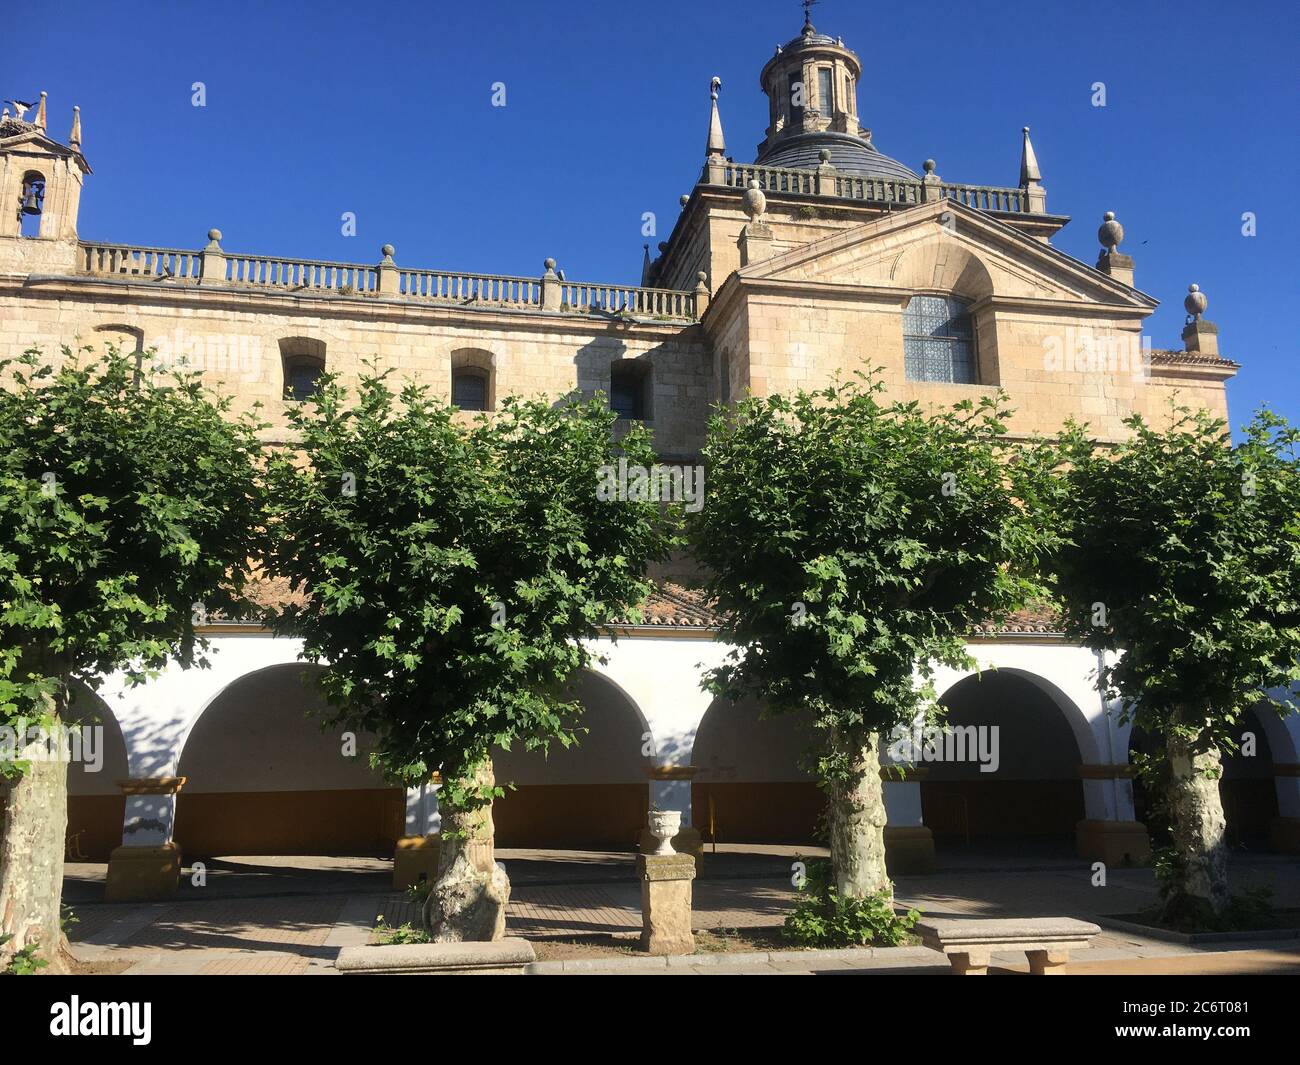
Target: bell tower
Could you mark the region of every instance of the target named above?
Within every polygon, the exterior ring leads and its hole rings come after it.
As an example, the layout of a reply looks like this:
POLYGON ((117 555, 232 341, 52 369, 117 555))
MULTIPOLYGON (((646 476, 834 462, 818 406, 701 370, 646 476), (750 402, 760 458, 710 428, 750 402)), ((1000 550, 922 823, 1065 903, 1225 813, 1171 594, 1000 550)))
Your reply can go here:
POLYGON ((66 257, 69 266, 74 265, 79 203, 84 176, 92 172, 81 151, 82 134, 79 108, 74 108, 67 144, 54 140, 47 132, 47 93, 40 92, 38 102, 10 101, 16 113, 4 107, 0 120, 0 269, 27 271, 59 267, 66 257), (36 112, 29 120, 26 113, 34 107, 36 112))

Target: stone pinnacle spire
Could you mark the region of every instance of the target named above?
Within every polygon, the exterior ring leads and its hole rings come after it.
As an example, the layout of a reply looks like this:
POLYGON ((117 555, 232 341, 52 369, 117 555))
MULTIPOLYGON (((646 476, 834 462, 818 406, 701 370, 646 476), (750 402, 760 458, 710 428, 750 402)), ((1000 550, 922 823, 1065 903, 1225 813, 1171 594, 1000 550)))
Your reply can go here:
POLYGON ((725 144, 718 106, 718 97, 722 79, 715 75, 711 81, 710 89, 711 103, 711 114, 708 138, 706 149, 706 155, 711 157, 716 156, 720 158, 725 156, 725 144))
POLYGON ((45 130, 47 125, 47 92, 41 91, 39 97, 38 109, 34 121, 34 125, 41 130, 45 130))
POLYGON ((69 137, 69 146, 79 151, 81 146, 82 138, 81 119, 79 106, 74 106, 73 111, 74 112, 71 130, 69 137))
POLYGON ((1020 166, 1020 186, 1025 189, 1033 182, 1041 182, 1041 174, 1034 149, 1030 137, 1030 130, 1027 125, 1023 130, 1022 156, 1020 166))

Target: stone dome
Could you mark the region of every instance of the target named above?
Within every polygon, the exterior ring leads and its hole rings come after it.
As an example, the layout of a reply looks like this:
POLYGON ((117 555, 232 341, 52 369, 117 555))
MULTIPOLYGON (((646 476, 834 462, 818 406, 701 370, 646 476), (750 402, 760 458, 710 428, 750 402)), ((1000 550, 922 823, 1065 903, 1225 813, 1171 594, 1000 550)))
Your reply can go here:
POLYGON ((855 176, 901 180, 918 180, 918 175, 902 163, 878 151, 871 143, 860 137, 851 134, 822 131, 784 136, 756 159, 758 165, 796 169, 815 169, 821 162, 820 154, 823 149, 830 152, 830 161, 840 172, 855 176))

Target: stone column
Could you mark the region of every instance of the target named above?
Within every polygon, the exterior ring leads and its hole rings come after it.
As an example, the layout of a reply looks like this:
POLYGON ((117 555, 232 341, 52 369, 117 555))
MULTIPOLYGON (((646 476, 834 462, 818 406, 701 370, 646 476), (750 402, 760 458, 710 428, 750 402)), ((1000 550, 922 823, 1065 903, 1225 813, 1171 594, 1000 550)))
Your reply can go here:
POLYGON ((560 311, 562 303, 562 285, 556 272, 556 260, 548 257, 544 262, 544 273, 541 279, 541 305, 543 310, 554 311, 560 311))
POLYGON ((924 768, 913 768, 906 771, 906 779, 900 780, 897 771, 883 765, 882 776, 887 822, 884 832, 887 868, 891 875, 924 874, 935 870, 935 849, 933 833, 923 822, 920 783, 928 771, 924 768))
POLYGON ((711 295, 708 284, 708 274, 702 270, 697 273, 697 282, 694 292, 694 306, 696 319, 702 319, 709 306, 711 295))
POLYGON ((407 789, 406 797, 404 834, 395 842, 393 874, 393 886, 395 890, 403 890, 423 880, 434 881, 437 875, 441 841, 440 832, 441 818, 438 805, 437 792, 442 779, 435 773, 429 782, 416 788, 407 789))
POLYGON ((165 776, 149 778, 134 778, 117 782, 125 797, 123 844, 111 852, 108 866, 105 899, 110 902, 166 899, 177 890, 182 863, 181 850, 172 838, 177 796, 185 782, 185 777, 165 776))
MULTIPOLYGON (((692 793, 692 780, 697 771, 695 766, 667 764, 649 767, 647 773, 650 779, 649 794, 650 805, 664 811, 679 811, 681 815, 681 828, 670 842, 674 850, 701 859, 703 855, 702 837, 698 829, 693 826, 692 793)), ((639 840, 639 849, 644 854, 651 854, 659 844, 647 827, 643 827, 639 840)))
POLYGON ((923 164, 922 191, 923 202, 934 202, 942 199, 941 190, 942 179, 935 173, 936 165, 934 159, 926 159, 923 164))
POLYGON ((827 149, 822 149, 819 154, 819 164, 817 168, 817 194, 824 197, 837 197, 837 169, 831 162, 831 152, 827 149))
POLYGON ((660 856, 643 854, 637 857, 637 873, 640 881, 643 925, 639 949, 655 955, 679 955, 694 953, 695 945, 692 930, 692 881, 695 876, 695 860, 689 853, 660 856))
POLYGON ((208 231, 209 243, 204 248, 202 252, 201 284, 224 284, 226 279, 226 259, 220 244, 223 235, 219 229, 213 228, 208 231))
POLYGON ((393 258, 394 246, 390 244, 384 244, 381 249, 382 258, 377 268, 378 280, 378 293, 382 296, 400 296, 400 273, 393 258))
POLYGON ((1279 853, 1300 854, 1300 763, 1275 763, 1273 767, 1279 814, 1270 823, 1269 835, 1271 849, 1279 853))
POLYGON ((1118 865, 1142 864, 1150 858, 1150 840, 1146 826, 1135 820, 1132 792, 1132 780, 1136 772, 1133 765, 1085 765, 1076 767, 1085 791, 1085 808, 1090 815, 1076 824, 1076 840, 1078 857, 1118 865))

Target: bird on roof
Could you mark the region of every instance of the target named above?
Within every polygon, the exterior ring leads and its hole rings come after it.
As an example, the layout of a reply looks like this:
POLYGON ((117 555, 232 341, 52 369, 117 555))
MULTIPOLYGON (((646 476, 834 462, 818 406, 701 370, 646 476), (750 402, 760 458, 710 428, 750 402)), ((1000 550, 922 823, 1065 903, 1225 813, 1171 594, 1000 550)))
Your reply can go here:
POLYGON ((16 114, 16 118, 20 121, 25 121, 25 112, 35 106, 35 102, 25 102, 15 99, 6 101, 14 106, 16 114))

